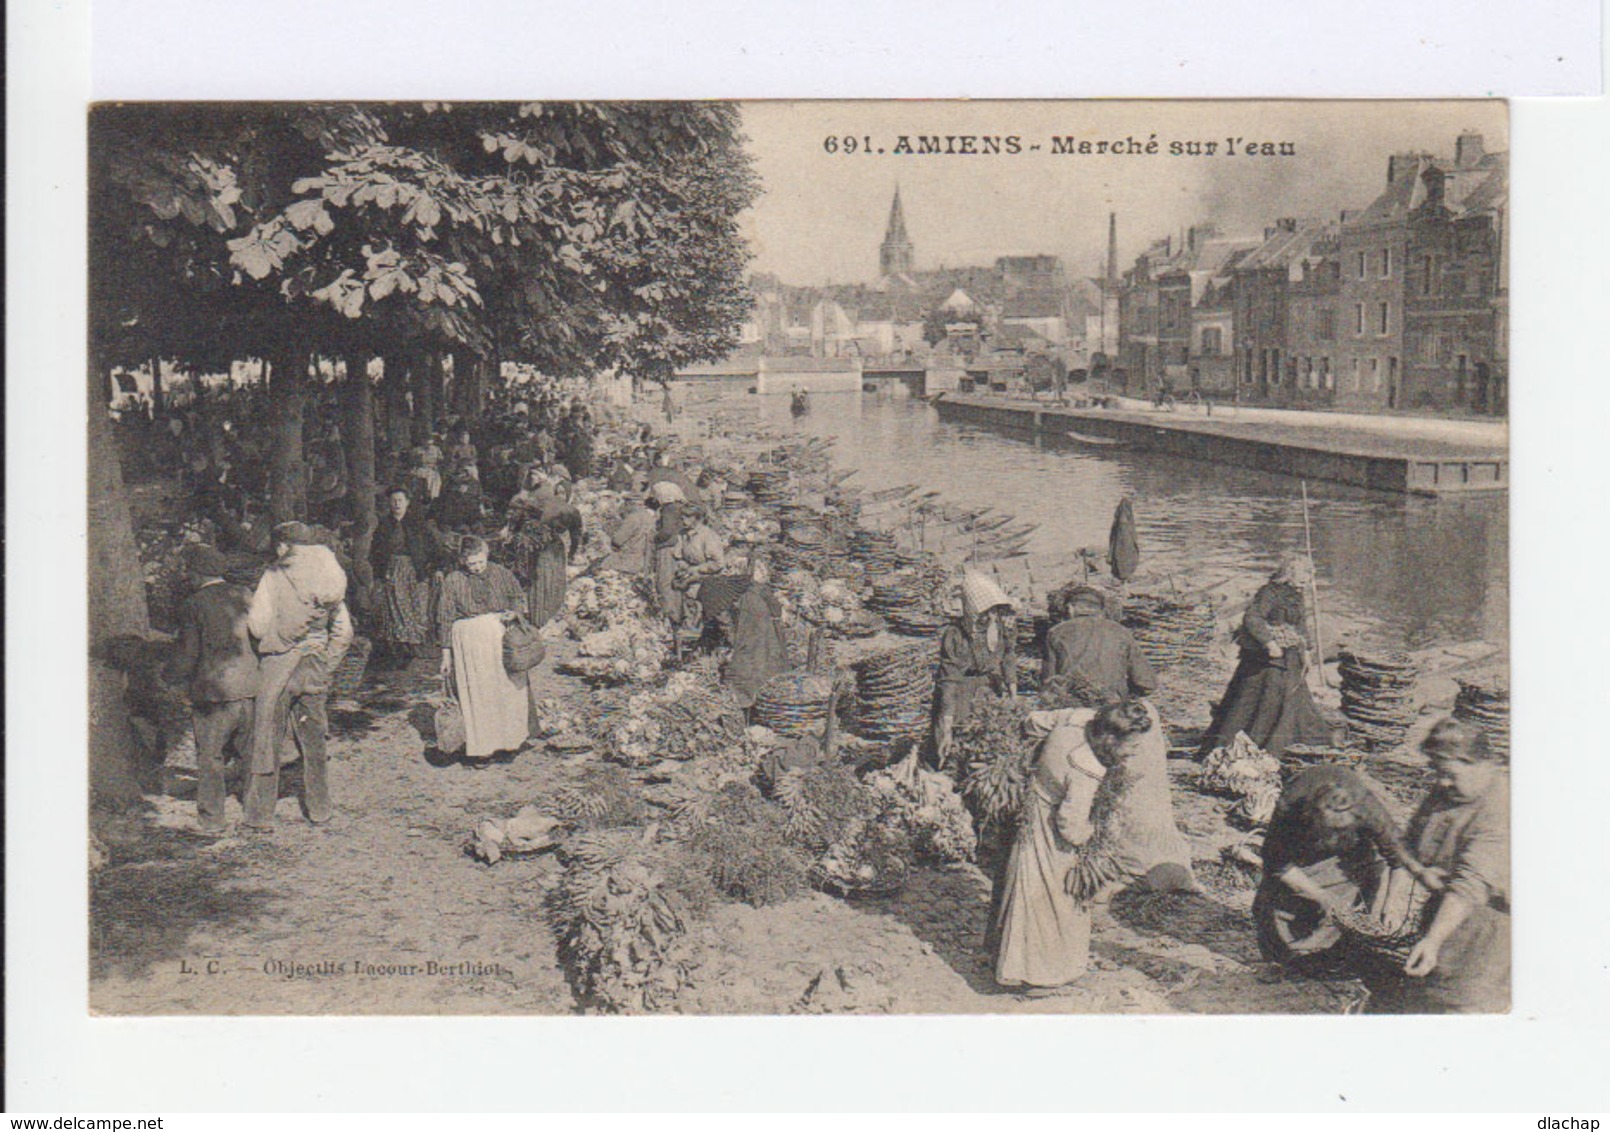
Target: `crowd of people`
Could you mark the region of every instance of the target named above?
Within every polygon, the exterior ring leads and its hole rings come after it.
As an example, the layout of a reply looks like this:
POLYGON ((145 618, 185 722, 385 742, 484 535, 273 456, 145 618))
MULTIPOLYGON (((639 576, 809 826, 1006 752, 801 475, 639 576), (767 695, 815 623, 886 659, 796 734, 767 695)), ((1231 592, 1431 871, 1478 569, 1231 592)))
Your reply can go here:
MULTIPOLYGON (((327 699, 358 622, 376 649, 371 663, 399 667, 433 659, 463 723, 463 765, 485 766, 530 742, 533 659, 513 665, 508 650, 558 617, 589 531, 572 491, 584 476, 623 496, 626 507, 605 533, 608 550, 588 567, 638 577, 670 629, 673 648, 721 653, 723 680, 746 710, 764 684, 790 667, 784 608, 772 586, 766 547, 736 552, 723 537, 719 505, 727 489, 716 469, 679 461, 648 425, 631 425, 601 458, 590 406, 546 393, 508 402, 474 425, 454 420, 410 448, 385 452, 384 504, 364 562, 341 561, 324 524, 351 523, 345 466, 335 425, 316 425, 308 438, 308 517, 254 536, 263 465, 248 396, 208 422, 196 408, 157 429, 219 533, 218 544, 185 548, 190 587, 168 676, 189 689, 198 752, 198 826, 209 835, 224 832, 225 753, 233 747, 245 772, 244 825, 271 830, 283 766, 300 758, 304 814, 314 824, 331 819, 325 750, 327 699), (255 589, 229 582, 231 552, 271 553, 255 589)), ((1115 586, 1071 585, 1058 592, 1027 725, 1036 746, 1017 834, 996 875, 989 940, 1000 985, 1033 995, 1062 993, 1087 970, 1094 913, 1125 887, 1197 894, 1190 845, 1173 818, 1164 724, 1148 699, 1159 680, 1113 606, 1134 561, 1133 515, 1119 512, 1111 557, 1115 586)), ((1263 955, 1289 967, 1344 963, 1370 978, 1383 974, 1347 952, 1341 922, 1418 892, 1426 926, 1404 964, 1384 979, 1384 1000, 1426 1010, 1502 1010, 1508 989, 1507 772, 1478 729, 1447 719, 1423 740, 1436 785, 1403 829, 1365 778, 1341 766, 1316 766, 1289 777, 1267 831, 1253 918, 1263 955)), ((1306 684, 1314 664, 1305 559, 1287 559, 1248 605, 1235 637, 1241 658, 1200 745, 1204 755, 1242 735, 1271 755, 1336 739, 1306 684)), ((968 569, 959 583, 960 613, 940 637, 929 753, 938 768, 955 770, 956 731, 982 696, 1015 697, 1019 684, 1015 604, 994 580, 968 569)))
MULTIPOLYGON (((1345 766, 1321 763, 1288 774, 1261 848, 1262 877, 1252 909, 1258 944, 1264 958, 1295 970, 1360 976, 1376 996, 1376 1009, 1417 1012, 1491 1012, 1508 1008, 1509 968, 1508 771, 1480 728, 1448 717, 1432 727, 1420 745, 1432 771, 1432 786, 1406 826, 1400 826, 1367 777, 1345 766), (1352 942, 1341 926, 1361 916, 1367 925, 1412 924, 1420 928, 1401 963, 1352 942)), ((1114 589, 1080 584, 1062 591, 1060 618, 1045 636, 1038 705, 1027 725, 1037 745, 1017 837, 996 881, 990 927, 997 983, 1035 996, 1070 990, 1087 969, 1093 913, 1125 888, 1182 893, 1200 892, 1189 844, 1174 822, 1163 724, 1147 697, 1158 681, 1129 631, 1113 615, 1114 589)), ((1250 602, 1235 636, 1242 656, 1202 741, 1202 755, 1242 735, 1277 757, 1296 746, 1341 740, 1315 703, 1306 680, 1315 662, 1303 589, 1310 563, 1287 558, 1250 602)), ((971 700, 986 689, 1008 695, 1015 686, 1011 598, 982 574, 968 574, 962 582, 963 613, 942 637, 935 708, 935 749, 943 761, 971 700)))

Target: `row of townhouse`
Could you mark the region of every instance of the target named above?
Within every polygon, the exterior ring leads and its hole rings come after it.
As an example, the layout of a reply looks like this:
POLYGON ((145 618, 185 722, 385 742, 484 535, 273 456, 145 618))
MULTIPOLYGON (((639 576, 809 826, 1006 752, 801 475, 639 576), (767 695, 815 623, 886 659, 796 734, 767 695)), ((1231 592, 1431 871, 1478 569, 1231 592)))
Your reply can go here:
POLYGON ((1165 383, 1177 391, 1196 389, 1213 399, 1373 410, 1437 408, 1501 414, 1507 399, 1507 154, 1486 154, 1479 134, 1464 134, 1451 160, 1420 153, 1391 156, 1384 190, 1368 207, 1337 218, 1281 218, 1257 240, 1224 239, 1210 228, 1194 228, 1178 248, 1165 240, 1140 257, 1121 283, 1119 354, 1130 392, 1148 392, 1165 383))

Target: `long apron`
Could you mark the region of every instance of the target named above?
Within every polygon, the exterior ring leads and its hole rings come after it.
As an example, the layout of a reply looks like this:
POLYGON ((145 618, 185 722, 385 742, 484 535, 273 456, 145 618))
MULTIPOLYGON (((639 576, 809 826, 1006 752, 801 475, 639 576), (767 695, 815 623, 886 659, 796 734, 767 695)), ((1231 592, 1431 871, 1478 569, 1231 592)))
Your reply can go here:
POLYGON ((530 674, 510 675, 503 666, 502 644, 504 631, 501 616, 495 612, 454 621, 451 636, 455 682, 466 730, 466 759, 484 759, 500 752, 517 750, 530 736, 530 674))

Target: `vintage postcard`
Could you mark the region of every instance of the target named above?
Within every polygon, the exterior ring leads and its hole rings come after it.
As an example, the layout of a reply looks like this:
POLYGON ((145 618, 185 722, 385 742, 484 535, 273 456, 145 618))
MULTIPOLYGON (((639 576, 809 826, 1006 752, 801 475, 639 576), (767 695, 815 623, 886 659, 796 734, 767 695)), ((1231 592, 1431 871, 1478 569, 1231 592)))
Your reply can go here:
POLYGON ((1508 592, 1508 110, 1503 102, 104 103, 90 109, 90 1009, 98 1014, 1327 1014, 1505 1012, 1510 1004, 1508 592))

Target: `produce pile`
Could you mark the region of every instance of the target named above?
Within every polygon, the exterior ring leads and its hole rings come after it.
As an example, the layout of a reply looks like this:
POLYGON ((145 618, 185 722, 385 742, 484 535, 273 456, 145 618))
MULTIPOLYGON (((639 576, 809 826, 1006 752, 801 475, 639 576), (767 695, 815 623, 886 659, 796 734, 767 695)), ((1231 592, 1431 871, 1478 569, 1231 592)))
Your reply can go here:
POLYGON ((651 620, 649 599, 651 586, 646 578, 610 570, 602 570, 594 574, 573 579, 567 588, 562 616, 566 629, 572 638, 579 641, 591 634, 620 625, 651 620))
POLYGON ((846 835, 827 850, 811 867, 811 881, 825 891, 848 897, 888 895, 898 892, 905 885, 914 851, 905 824, 897 812, 889 810, 869 819, 856 821, 846 835))
POLYGON ((923 642, 906 645, 870 656, 853 665, 856 682, 855 717, 858 731, 863 738, 888 743, 901 738, 916 738, 926 733, 929 725, 930 707, 934 693, 934 664, 938 651, 932 643, 923 642))
POLYGON ((1474 724, 1484 730, 1490 748, 1507 761, 1510 749, 1509 718, 1509 690, 1507 676, 1502 671, 1457 679, 1460 690, 1456 697, 1453 714, 1457 719, 1474 724))
POLYGON ((565 749, 573 742, 579 750, 581 746, 592 747, 592 737, 584 717, 555 698, 549 697, 537 702, 534 706, 533 737, 545 741, 552 748, 565 749))
POLYGON ((1134 593, 1125 600, 1122 623, 1130 629, 1138 645, 1150 664, 1159 671, 1178 666, 1207 663, 1210 659, 1217 626, 1216 612, 1211 602, 1184 603, 1149 594, 1134 593))
POLYGON ((648 683, 658 677, 670 655, 670 630, 662 620, 627 620, 609 628, 590 633, 581 638, 577 656, 560 665, 560 669, 598 684, 616 684, 626 682, 648 683))
POLYGON ((975 860, 978 840, 973 821, 952 778, 945 774, 915 767, 914 776, 907 775, 901 766, 877 771, 867 779, 867 784, 879 801, 899 815, 918 857, 942 863, 955 863, 975 860))
POLYGON ((1035 756, 1035 745, 1025 732, 1029 711, 1027 702, 1010 697, 979 696, 968 715, 955 729, 953 758, 961 776, 962 794, 983 831, 1000 832, 1014 828, 1023 810, 1035 756))
POLYGON ((806 852, 790 839, 786 817, 780 808, 767 801, 751 782, 726 782, 700 806, 684 813, 680 833, 695 861, 703 869, 717 892, 757 907, 783 902, 802 893, 807 887, 810 860, 806 852))
POLYGON ((1237 802, 1236 814, 1246 825, 1265 825, 1272 815, 1280 794, 1282 769, 1280 761, 1257 747, 1244 732, 1238 732, 1228 746, 1215 748, 1204 761, 1198 779, 1199 786, 1205 790, 1234 798, 1237 802))
POLYGON ((1391 749, 1401 745, 1415 715, 1413 691, 1417 673, 1413 660, 1404 653, 1384 650, 1366 652, 1355 649, 1342 652, 1339 665, 1342 710, 1352 732, 1371 750, 1391 749))
POLYGON ((559 955, 578 997, 587 1005, 614 1013, 670 1010, 689 978, 692 963, 686 925, 698 905, 702 878, 685 868, 649 828, 593 829, 566 840, 560 850, 565 869, 548 902, 548 913, 558 937, 559 955))
POLYGON ((742 711, 730 692, 688 671, 673 674, 662 688, 640 691, 628 699, 623 717, 610 730, 610 757, 629 766, 643 766, 664 760, 686 760, 701 756, 736 761, 745 757, 746 731, 742 711))
POLYGON ((763 546, 773 543, 778 537, 780 530, 778 523, 756 508, 745 506, 727 507, 720 515, 721 528, 730 543, 763 546))
POLYGON ((859 638, 875 635, 882 626, 881 620, 864 608, 859 597, 846 581, 836 578, 822 580, 801 570, 792 570, 779 581, 778 591, 785 596, 794 612, 807 623, 824 628, 830 635, 847 638, 859 638))

